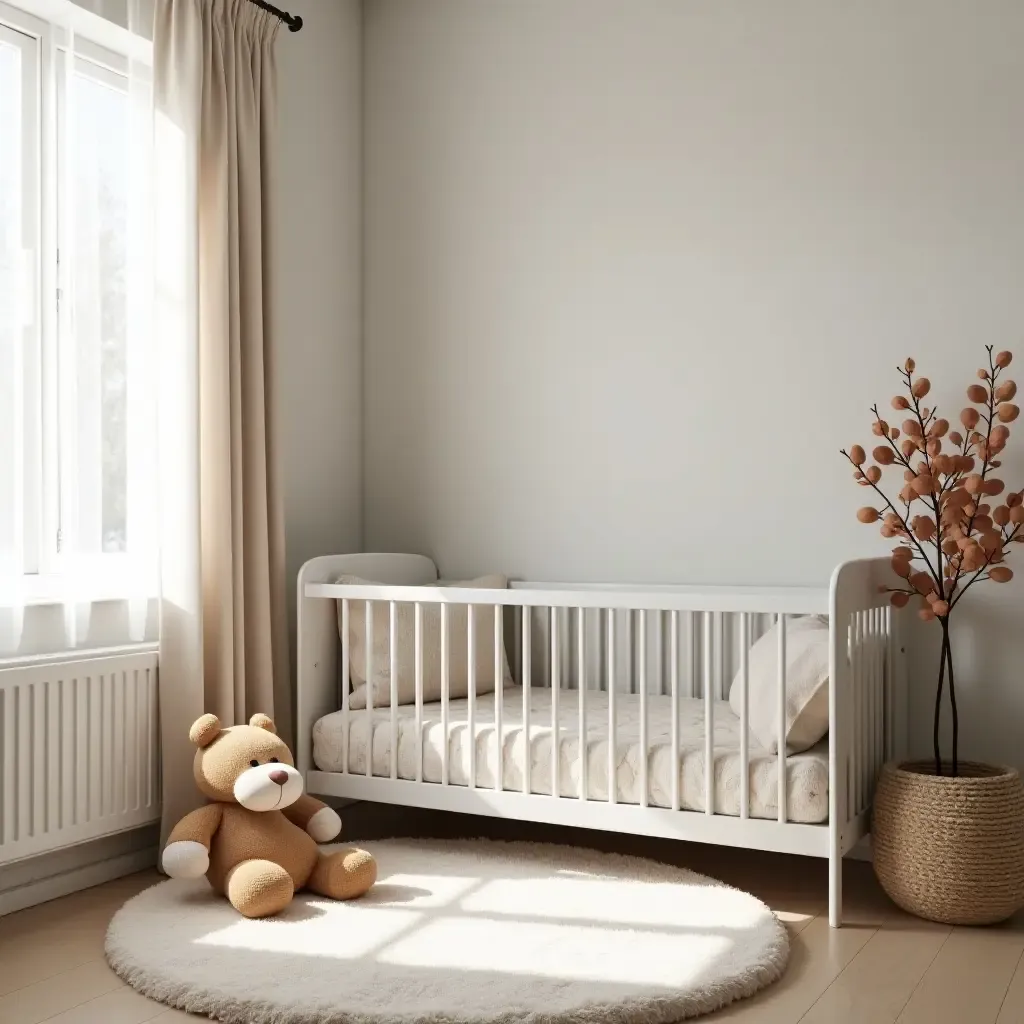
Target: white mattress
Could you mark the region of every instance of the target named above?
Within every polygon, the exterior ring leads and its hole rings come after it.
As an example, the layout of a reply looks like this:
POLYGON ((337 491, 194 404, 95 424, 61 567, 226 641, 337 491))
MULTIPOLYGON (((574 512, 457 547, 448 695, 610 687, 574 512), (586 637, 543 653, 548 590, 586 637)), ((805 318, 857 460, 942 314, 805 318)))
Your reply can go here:
MULTIPOLYGON (((828 819, 828 754, 827 739, 810 750, 787 757, 787 818, 799 823, 819 823, 828 819)), ((714 811, 730 815, 739 815, 740 723, 727 702, 714 703, 714 811)), ((704 712, 702 699, 681 698, 680 703, 680 802, 683 809, 704 810, 704 712)), ((652 806, 672 806, 671 697, 648 696, 648 801, 652 806)), ((616 799, 623 803, 640 803, 640 696, 617 692, 616 799)), ((597 800, 608 799, 608 695, 603 691, 587 691, 587 797, 597 800)), ((530 693, 530 792, 551 795, 551 690, 534 687, 530 693)), ((519 686, 503 689, 502 739, 503 789, 522 792, 524 763, 523 692, 519 686)), ((559 694, 559 791, 564 798, 580 796, 580 742, 577 734, 578 692, 564 689, 559 694)), ((775 819, 778 811, 777 759, 750 737, 749 755, 750 816, 775 819)), ((476 786, 494 788, 496 778, 495 697, 491 694, 476 698, 476 786)), ((343 772, 345 756, 344 718, 340 710, 320 718, 313 727, 313 760, 321 771, 343 772)), ((469 778, 468 699, 449 701, 449 784, 466 786, 469 778)), ((424 782, 441 782, 443 738, 440 703, 423 705, 424 782)), ((417 750, 414 704, 398 708, 398 777, 415 780, 417 750)), ((372 775, 388 777, 391 769, 391 730, 390 709, 373 709, 372 775)), ((369 715, 363 710, 350 712, 349 772, 365 774, 369 715)))

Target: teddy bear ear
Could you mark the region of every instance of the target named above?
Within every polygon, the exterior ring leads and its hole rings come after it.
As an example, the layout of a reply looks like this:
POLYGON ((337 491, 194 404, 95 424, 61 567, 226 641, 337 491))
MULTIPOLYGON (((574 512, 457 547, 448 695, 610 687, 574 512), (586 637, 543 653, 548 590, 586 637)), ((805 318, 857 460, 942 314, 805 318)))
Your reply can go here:
POLYGON ((217 716, 208 713, 197 719, 190 729, 189 735, 190 741, 200 748, 208 746, 219 734, 221 730, 221 725, 217 716))
POLYGON ((261 713, 257 713, 250 718, 249 726, 259 728, 276 734, 276 728, 273 721, 267 716, 261 713))

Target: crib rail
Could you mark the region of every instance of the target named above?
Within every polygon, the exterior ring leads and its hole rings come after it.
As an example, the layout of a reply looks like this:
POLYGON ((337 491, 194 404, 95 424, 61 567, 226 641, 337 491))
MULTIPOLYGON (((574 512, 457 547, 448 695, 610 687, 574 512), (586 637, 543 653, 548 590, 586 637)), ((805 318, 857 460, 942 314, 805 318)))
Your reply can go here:
POLYGON ((330 559, 299 578, 299 762, 312 791, 332 795, 583 825, 841 858, 866 831, 876 776, 883 762, 901 750, 898 619, 877 589, 888 563, 867 560, 840 567, 829 590, 794 588, 643 588, 519 585, 503 591, 432 585, 430 562, 417 563, 420 577, 388 584, 347 585, 330 582, 339 573, 330 559), (793 815, 791 775, 800 760, 787 756, 788 642, 793 621, 804 614, 831 618, 827 821, 813 824, 793 815), (751 730, 751 647, 774 626, 774 751, 751 730), (335 771, 319 771, 312 761, 311 730, 320 716, 341 714, 342 751, 335 771), (702 741, 683 735, 682 707, 696 700, 702 717, 702 741), (722 731, 736 721, 725 702, 736 680, 739 742, 724 741, 722 731), (364 642, 353 648, 352 625, 361 621, 364 642), (374 644, 374 631, 387 629, 388 643, 374 644), (352 707, 355 694, 365 695, 365 707, 352 707))

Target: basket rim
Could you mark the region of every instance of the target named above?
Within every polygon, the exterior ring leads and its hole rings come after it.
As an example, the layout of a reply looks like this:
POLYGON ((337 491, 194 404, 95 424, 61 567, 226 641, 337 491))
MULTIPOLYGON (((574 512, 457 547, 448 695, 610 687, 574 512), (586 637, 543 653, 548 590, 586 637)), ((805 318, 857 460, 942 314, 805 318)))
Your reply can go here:
MULTIPOLYGON (((1017 769, 1006 765, 964 759, 958 761, 958 766, 961 771, 966 768, 981 770, 977 775, 934 775, 934 759, 910 759, 887 763, 884 767, 884 771, 924 784, 943 787, 953 784, 960 786, 983 786, 1018 778, 1020 774, 1017 769)), ((942 765, 950 768, 951 762, 943 760, 942 765)))

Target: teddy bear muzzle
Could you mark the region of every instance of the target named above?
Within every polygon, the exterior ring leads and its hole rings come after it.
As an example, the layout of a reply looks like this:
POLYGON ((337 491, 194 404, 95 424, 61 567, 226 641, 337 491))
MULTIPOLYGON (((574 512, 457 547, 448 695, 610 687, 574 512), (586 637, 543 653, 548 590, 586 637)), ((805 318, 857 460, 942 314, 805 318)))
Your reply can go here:
POLYGON ((235 781, 233 789, 235 798, 241 806, 249 810, 261 812, 283 809, 297 801, 304 791, 302 775, 293 767, 284 763, 272 762, 251 767, 242 772, 235 781))

